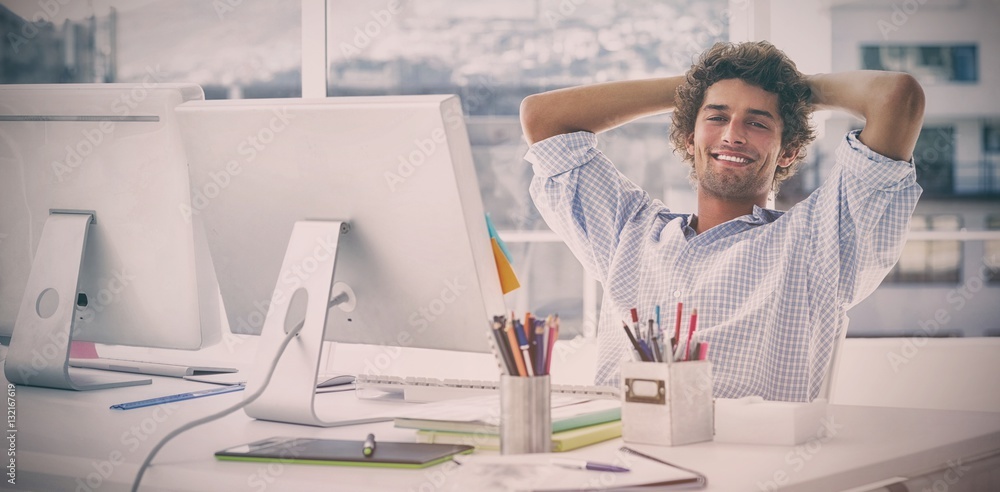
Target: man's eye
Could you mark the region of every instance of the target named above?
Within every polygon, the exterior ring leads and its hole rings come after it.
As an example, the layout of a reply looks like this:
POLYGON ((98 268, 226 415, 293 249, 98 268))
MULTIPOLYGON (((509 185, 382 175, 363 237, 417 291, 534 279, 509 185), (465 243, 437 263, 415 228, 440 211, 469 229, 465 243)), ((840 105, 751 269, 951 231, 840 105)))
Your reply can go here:
POLYGON ((761 123, 757 122, 752 122, 749 124, 756 126, 760 128, 766 129, 767 127, 767 126, 761 123))
POLYGON ((711 116, 707 118, 710 121, 724 121, 725 119, 721 116, 711 116))

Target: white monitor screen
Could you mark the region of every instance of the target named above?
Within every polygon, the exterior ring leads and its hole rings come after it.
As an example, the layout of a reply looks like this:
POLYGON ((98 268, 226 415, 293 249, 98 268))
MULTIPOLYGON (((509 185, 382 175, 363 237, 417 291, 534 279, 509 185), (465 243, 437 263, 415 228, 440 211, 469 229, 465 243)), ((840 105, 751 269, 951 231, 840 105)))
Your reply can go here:
MULTIPOLYGON (((488 328, 493 316, 503 314, 504 306, 460 102, 456 96, 392 96, 384 97, 189 102, 177 109, 191 165, 192 199, 191 215, 203 219, 232 332, 259 334, 271 303, 285 303, 311 267, 306 260, 299 268, 279 274, 294 222, 309 219, 349 221, 351 232, 341 236, 334 281, 349 285, 357 297, 354 310, 330 309, 325 338, 332 341, 486 352, 488 328)), ((321 240, 315 246, 316 256, 329 254, 321 240)))

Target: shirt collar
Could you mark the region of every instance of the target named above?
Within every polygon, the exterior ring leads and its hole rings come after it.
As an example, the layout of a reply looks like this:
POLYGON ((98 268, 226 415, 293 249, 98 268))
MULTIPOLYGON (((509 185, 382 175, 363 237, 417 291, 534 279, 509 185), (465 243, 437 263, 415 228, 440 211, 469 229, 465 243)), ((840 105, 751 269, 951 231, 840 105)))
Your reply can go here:
POLYGON ((742 216, 735 219, 754 225, 760 225, 773 222, 783 215, 785 212, 762 208, 754 204, 752 213, 747 215, 742 216))

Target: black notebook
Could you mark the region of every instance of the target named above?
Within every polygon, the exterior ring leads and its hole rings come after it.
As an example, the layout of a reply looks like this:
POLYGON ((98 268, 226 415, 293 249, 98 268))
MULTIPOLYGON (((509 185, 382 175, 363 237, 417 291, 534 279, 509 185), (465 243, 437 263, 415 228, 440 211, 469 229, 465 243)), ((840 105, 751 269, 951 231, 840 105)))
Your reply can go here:
POLYGON ((378 442, 372 454, 366 457, 363 452, 364 441, 282 437, 272 438, 232 447, 215 453, 216 458, 221 460, 294 463, 323 465, 413 468, 422 468, 446 461, 456 454, 470 453, 475 448, 465 445, 399 442, 378 442))

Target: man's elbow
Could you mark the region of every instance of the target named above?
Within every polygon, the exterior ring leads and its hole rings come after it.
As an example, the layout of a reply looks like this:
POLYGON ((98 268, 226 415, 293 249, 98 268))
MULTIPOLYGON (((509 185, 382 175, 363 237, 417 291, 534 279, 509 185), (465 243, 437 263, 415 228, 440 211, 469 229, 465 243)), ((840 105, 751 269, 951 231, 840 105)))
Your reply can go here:
POLYGON ((540 107, 539 98, 539 94, 533 94, 523 99, 519 107, 520 120, 524 137, 528 144, 531 145, 545 138, 541 129, 544 125, 543 117, 543 113, 540 107))
POLYGON ((890 81, 886 84, 883 101, 885 110, 891 111, 895 118, 913 121, 918 123, 922 121, 925 108, 925 97, 923 89, 915 77, 906 73, 893 73, 890 81))

